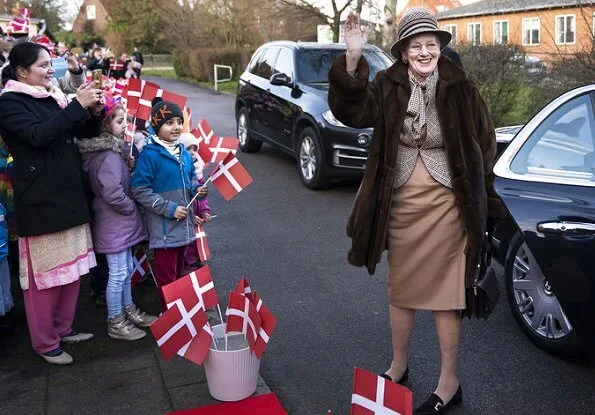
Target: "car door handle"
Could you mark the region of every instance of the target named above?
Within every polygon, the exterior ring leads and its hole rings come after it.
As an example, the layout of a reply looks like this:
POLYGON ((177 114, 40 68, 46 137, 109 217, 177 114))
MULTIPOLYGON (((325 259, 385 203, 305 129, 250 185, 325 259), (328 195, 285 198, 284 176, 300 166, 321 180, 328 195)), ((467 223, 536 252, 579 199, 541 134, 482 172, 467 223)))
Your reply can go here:
POLYGON ((537 225, 537 230, 542 233, 552 233, 564 235, 588 235, 595 234, 595 224, 591 223, 565 221, 559 222, 551 222, 541 223, 537 225))

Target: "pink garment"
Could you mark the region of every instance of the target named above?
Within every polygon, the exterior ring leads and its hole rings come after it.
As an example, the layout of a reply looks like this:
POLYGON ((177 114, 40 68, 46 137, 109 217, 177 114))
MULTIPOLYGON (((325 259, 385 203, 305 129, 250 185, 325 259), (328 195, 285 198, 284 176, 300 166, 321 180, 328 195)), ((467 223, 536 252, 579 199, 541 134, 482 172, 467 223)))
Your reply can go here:
POLYGON ((14 92, 26 94, 36 98, 46 98, 51 96, 57 102, 61 109, 64 109, 68 103, 66 95, 58 88, 53 86, 48 89, 46 89, 40 86, 35 86, 27 84, 14 80, 8 80, 6 83, 2 93, 10 92, 14 92))
POLYGON ((59 347, 61 338, 71 332, 74 319, 80 286, 80 279, 69 284, 41 290, 37 289, 36 285, 32 279, 32 270, 29 274, 30 284, 29 289, 23 291, 23 295, 27 321, 33 349, 38 354, 46 353, 59 347))

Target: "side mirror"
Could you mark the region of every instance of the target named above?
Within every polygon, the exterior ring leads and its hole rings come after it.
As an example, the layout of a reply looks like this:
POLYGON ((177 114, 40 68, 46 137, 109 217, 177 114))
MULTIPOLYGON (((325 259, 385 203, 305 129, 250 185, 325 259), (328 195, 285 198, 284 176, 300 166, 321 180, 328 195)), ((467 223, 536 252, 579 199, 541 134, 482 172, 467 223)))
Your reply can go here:
POLYGON ((282 73, 276 73, 272 75, 270 79, 270 83, 273 85, 288 86, 292 86, 291 80, 286 74, 282 73))

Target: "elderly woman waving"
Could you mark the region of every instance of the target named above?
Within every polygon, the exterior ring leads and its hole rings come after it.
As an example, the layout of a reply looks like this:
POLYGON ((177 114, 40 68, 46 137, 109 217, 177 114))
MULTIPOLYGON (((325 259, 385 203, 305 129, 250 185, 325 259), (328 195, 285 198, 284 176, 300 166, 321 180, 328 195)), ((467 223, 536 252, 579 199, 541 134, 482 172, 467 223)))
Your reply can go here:
POLYGON ((357 128, 374 127, 374 133, 362 182, 355 199, 347 228, 353 244, 348 256, 350 264, 367 267, 372 275, 384 249, 388 249, 388 297, 393 350, 392 363, 383 376, 396 382, 406 382, 408 375, 408 348, 415 321, 415 310, 432 310, 435 318, 441 350, 441 372, 436 390, 415 412, 419 414, 435 414, 462 401, 462 391, 457 374, 457 358, 461 327, 461 310, 465 309, 465 288, 472 283, 476 271, 478 255, 485 234, 488 218, 501 216, 503 208, 493 188, 492 166, 496 146, 494 129, 485 105, 476 88, 461 69, 449 59, 441 56, 441 50, 450 42, 451 34, 438 29, 436 18, 424 8, 407 10, 398 25, 398 40, 390 49, 397 62, 369 82, 369 66, 361 54, 368 37, 360 28, 358 15, 350 13, 345 26, 346 54, 335 61, 329 75, 329 104, 335 116, 344 124, 357 128))
POLYGON ((104 102, 101 90, 94 88, 92 84, 80 86, 76 92, 76 99, 69 103, 63 92, 52 85, 53 70, 49 50, 38 44, 26 42, 13 46, 9 56, 9 65, 4 70, 5 87, 0 98, 0 107, 3 113, 0 119, 0 133, 14 158, 12 178, 19 247, 20 278, 30 336, 34 351, 51 364, 72 364, 73 358, 61 348, 61 343, 72 343, 91 339, 93 334, 76 332, 72 327, 80 283, 79 277, 96 264, 89 225, 91 219, 80 155, 73 138, 98 136, 104 102))

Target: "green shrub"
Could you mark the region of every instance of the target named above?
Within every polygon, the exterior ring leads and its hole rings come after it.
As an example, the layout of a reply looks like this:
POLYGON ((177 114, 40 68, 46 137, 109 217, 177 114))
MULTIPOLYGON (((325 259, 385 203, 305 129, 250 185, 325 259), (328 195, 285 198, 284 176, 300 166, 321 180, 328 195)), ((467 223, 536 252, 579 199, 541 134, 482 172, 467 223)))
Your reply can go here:
POLYGON ((174 68, 178 76, 186 76, 191 77, 201 82, 214 82, 213 69, 214 64, 228 65, 232 67, 233 75, 233 79, 238 79, 249 61, 253 52, 252 50, 229 48, 202 48, 176 51, 174 55, 174 68))

